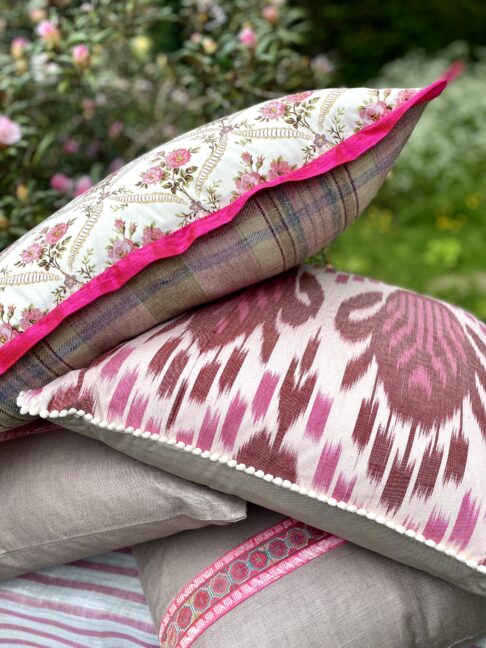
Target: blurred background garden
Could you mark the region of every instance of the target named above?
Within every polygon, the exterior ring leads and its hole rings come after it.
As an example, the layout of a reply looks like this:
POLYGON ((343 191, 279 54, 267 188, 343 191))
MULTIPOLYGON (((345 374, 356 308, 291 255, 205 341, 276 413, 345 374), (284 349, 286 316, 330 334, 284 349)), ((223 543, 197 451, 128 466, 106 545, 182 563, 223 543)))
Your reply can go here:
POLYGON ((147 150, 195 126, 263 100, 304 89, 348 85, 416 87, 435 80, 454 59, 467 61, 466 72, 427 111, 373 205, 331 248, 318 255, 317 261, 431 294, 459 304, 486 318, 486 2, 469 0, 458 3, 386 0, 362 0, 358 2, 299 0, 99 0, 80 2, 67 0, 0 1, 0 250, 113 170, 147 150))

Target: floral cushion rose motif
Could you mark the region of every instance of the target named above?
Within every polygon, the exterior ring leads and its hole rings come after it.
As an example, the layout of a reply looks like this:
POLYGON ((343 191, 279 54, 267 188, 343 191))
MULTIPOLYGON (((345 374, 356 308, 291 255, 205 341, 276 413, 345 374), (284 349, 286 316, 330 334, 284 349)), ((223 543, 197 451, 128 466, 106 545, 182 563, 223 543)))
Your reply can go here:
POLYGON ((249 191, 286 175, 312 161, 401 105, 415 94, 415 90, 333 89, 303 92, 264 103, 201 127, 155 149, 122 168, 70 203, 0 254, 0 345, 5 344, 40 320, 43 316, 102 272, 134 251, 230 204, 249 191), (34 286, 39 287, 34 305, 31 298, 34 286))
POLYGON ((44 388, 21 395, 19 403, 33 415, 63 412, 62 425, 72 407, 93 416, 93 425, 129 428, 164 436, 250 467, 350 506, 375 513, 410 536, 458 556, 472 568, 486 574, 486 328, 470 314, 439 301, 357 276, 305 267, 261 283, 238 294, 191 311, 136 338, 105 355, 89 367, 57 379, 44 388))

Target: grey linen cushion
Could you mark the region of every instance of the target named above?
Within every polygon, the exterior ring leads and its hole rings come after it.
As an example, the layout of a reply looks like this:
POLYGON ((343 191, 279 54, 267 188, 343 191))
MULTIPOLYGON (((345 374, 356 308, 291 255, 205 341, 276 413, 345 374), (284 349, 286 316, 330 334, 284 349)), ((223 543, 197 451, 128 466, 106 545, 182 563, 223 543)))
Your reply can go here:
POLYGON ((157 628, 161 628, 161 645, 165 648, 227 648, 276 648, 436 648, 467 646, 486 633, 486 601, 444 581, 271 512, 249 505, 247 519, 232 526, 184 532, 178 536, 150 542, 132 548, 139 565, 140 576, 157 628))
POLYGON ((198 528, 210 524, 226 524, 245 518, 246 505, 243 501, 171 475, 120 453, 99 442, 54 426, 50 433, 4 442, 0 457, 0 579, 8 579, 20 573, 70 561, 98 553, 170 535, 182 530, 198 528))

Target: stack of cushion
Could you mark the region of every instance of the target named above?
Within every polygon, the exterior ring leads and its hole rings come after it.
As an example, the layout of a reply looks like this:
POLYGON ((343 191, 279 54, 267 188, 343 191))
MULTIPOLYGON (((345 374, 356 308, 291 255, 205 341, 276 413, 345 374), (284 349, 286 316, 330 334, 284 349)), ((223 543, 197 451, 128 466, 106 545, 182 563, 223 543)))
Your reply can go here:
POLYGON ((3 308, 0 329, 0 433, 7 442, 0 447, 0 481, 4 481, 8 533, 0 557, 2 577, 134 544, 143 584, 163 646, 361 646, 466 646, 486 632, 486 327, 473 316, 445 303, 363 277, 300 265, 356 219, 378 191, 427 104, 448 84, 446 77, 423 89, 327 90, 301 93, 261 104, 187 134, 146 154, 64 208, 3 253, 0 263, 3 308), (20 526, 13 521, 21 487, 28 512, 20 526))

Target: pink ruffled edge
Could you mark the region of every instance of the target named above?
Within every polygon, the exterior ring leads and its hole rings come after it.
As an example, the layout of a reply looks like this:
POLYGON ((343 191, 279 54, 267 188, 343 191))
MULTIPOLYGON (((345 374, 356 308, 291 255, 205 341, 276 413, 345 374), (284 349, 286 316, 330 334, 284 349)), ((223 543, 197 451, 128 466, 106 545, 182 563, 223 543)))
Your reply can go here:
POLYGON ((393 128, 399 119, 414 106, 430 101, 440 95, 449 82, 461 73, 463 68, 462 64, 456 63, 437 81, 419 91, 401 105, 385 115, 382 119, 364 128, 311 162, 287 174, 253 188, 225 207, 141 248, 134 251, 105 270, 57 306, 39 321, 4 345, 0 350, 0 375, 4 373, 11 367, 37 343, 57 328, 66 318, 92 303, 100 297, 118 289, 154 261, 180 254, 186 251, 196 239, 233 220, 250 198, 258 192, 285 183, 308 179, 327 172, 340 165, 354 160, 381 141, 393 128))

